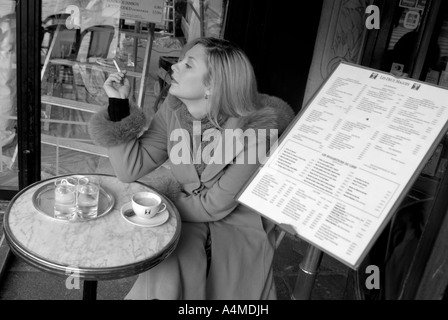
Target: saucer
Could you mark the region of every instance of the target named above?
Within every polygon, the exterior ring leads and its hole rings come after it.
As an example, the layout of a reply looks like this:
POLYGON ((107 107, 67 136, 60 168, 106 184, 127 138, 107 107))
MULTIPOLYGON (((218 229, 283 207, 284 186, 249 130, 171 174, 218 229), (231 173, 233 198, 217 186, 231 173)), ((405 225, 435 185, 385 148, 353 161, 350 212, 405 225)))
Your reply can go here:
POLYGON ((129 202, 124 205, 123 206, 120 211, 122 217, 128 222, 137 226, 144 227, 153 227, 158 226, 163 224, 167 221, 169 217, 169 213, 167 209, 157 214, 153 217, 149 219, 142 218, 136 215, 130 217, 126 217, 123 213, 129 210, 132 210, 132 204, 133 203, 129 202))

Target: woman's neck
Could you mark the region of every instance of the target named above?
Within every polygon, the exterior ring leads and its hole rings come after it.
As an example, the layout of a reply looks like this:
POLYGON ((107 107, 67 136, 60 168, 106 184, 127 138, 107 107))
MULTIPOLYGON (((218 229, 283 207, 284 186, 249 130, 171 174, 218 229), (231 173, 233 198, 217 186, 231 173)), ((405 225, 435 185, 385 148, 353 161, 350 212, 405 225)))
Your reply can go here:
POLYGON ((192 116, 194 118, 199 120, 203 118, 207 115, 207 102, 205 99, 197 100, 187 100, 181 99, 181 100, 186 106, 189 112, 192 116))

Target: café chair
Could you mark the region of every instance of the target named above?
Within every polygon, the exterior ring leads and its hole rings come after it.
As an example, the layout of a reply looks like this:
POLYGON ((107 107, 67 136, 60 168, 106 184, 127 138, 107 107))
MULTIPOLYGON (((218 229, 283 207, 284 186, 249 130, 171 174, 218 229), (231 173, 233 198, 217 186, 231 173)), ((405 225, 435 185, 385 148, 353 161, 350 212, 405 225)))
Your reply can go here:
MULTIPOLYGON (((113 39, 115 31, 114 27, 110 25, 97 25, 89 27, 82 31, 79 29, 67 29, 65 22, 57 24, 54 31, 50 31, 51 33, 50 37, 51 41, 41 74, 42 82, 47 72, 47 79, 46 96, 57 96, 63 98, 69 93, 73 96, 70 99, 78 100, 78 92, 73 67, 80 59, 80 51, 84 50, 86 53, 85 59, 92 57, 104 58, 108 55, 111 43, 113 39), (56 63, 56 59, 67 62, 56 63), (71 89, 70 93, 65 90, 67 87, 71 89)), ((51 105, 48 104, 43 111, 43 117, 51 119, 51 105)), ((45 122, 43 130, 48 132, 49 128, 49 122, 45 122)), ((60 23, 64 19, 58 19, 60 23)), ((51 25, 53 29, 55 25, 51 25)))
MULTIPOLYGON (((115 32, 115 28, 110 25, 96 25, 88 28, 82 31, 80 38, 80 46, 81 46, 86 36, 90 35, 87 52, 87 58, 94 57, 103 58, 107 58, 109 51, 115 32)), ((78 50, 79 53, 79 47, 78 50)))
MULTIPOLYGON (((48 81, 51 87, 52 82, 56 82, 52 87, 60 85, 62 90, 64 84, 74 85, 72 64, 68 63, 66 65, 51 63, 55 59, 62 59, 70 61, 79 61, 79 54, 81 49, 86 49, 86 59, 91 57, 106 58, 109 52, 110 46, 116 29, 110 25, 98 25, 92 26, 80 32, 80 29, 69 29, 63 24, 52 25, 45 28, 46 32, 50 33, 50 45, 47 56, 42 68, 41 80, 46 72, 48 68, 48 81), (84 41, 88 36, 88 41, 84 41)), ((52 92, 47 92, 48 95, 53 95, 52 92)), ((62 19, 57 21, 64 21, 62 19)))
MULTIPOLYGON (((72 68, 69 65, 55 64, 51 62, 55 59, 74 60, 77 54, 78 48, 77 44, 80 38, 80 29, 67 29, 64 23, 60 23, 58 24, 51 24, 45 28, 43 32, 47 32, 49 39, 49 47, 43 51, 46 51, 45 59, 42 63, 41 78, 42 86, 45 91, 45 94, 49 96, 56 96, 64 94, 64 85, 68 82, 70 83, 73 76, 72 68)), ((51 105, 47 105, 42 111, 42 116, 45 118, 50 118, 51 114, 51 105)), ((47 121, 44 126, 43 130, 48 131, 49 127, 49 123, 47 121)))
MULTIPOLYGON (((112 25, 95 25, 90 27, 89 27, 81 32, 76 54, 75 60, 81 62, 96 63, 91 59, 98 58, 102 58, 104 59, 108 57, 110 46, 114 37, 115 29, 112 25)), ((78 70, 81 75, 82 81, 81 85, 89 92, 96 89, 94 88, 90 88, 91 85, 88 79, 92 77, 98 76, 88 67, 80 64, 78 70)), ((77 85, 72 76, 71 83, 74 88, 75 99, 77 100, 77 85)), ((74 75, 73 66, 70 74, 74 75)), ((105 80, 106 76, 105 74, 103 80, 105 80)))
MULTIPOLYGON (((48 52, 57 28, 59 25, 65 26, 65 22, 70 15, 71 14, 65 13, 59 13, 57 14, 51 15, 46 18, 42 21, 40 36, 41 50, 41 55, 44 60, 48 52)), ((43 66, 43 61, 42 64, 43 66)))

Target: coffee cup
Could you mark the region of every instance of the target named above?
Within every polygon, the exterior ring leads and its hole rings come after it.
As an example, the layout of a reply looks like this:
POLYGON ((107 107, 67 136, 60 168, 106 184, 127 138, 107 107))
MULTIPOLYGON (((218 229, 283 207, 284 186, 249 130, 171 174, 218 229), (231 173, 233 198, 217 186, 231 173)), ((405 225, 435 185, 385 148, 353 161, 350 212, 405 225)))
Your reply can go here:
POLYGON ((166 209, 166 205, 162 202, 162 198, 155 193, 147 192, 138 192, 131 197, 132 209, 136 215, 142 218, 148 219, 154 217, 158 213, 163 211, 166 209))

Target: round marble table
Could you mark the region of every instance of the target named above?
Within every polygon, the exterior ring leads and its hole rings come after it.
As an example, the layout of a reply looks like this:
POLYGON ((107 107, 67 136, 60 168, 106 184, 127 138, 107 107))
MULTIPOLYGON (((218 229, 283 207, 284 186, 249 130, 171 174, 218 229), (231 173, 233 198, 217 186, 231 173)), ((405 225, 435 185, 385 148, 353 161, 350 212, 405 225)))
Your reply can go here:
POLYGON ((37 182, 20 191, 11 201, 5 213, 4 220, 4 226, 5 236, 13 253, 39 269, 55 274, 67 277, 71 275, 77 276, 84 281, 84 298, 96 298, 96 285, 98 280, 109 280, 132 276, 148 270, 162 261, 175 249, 180 235, 181 225, 179 213, 170 200, 153 189, 139 182, 127 183, 120 182, 115 176, 96 174, 101 180, 101 185, 108 193, 114 197, 115 203, 111 210, 98 218, 87 221, 64 221, 58 220, 44 213, 36 208, 33 199, 34 193, 44 185, 52 182, 55 178, 45 180, 37 182), (170 216, 164 224, 154 227, 142 227, 131 224, 122 217, 120 211, 123 205, 128 203, 132 194, 147 190, 151 191, 160 195, 165 201, 170 216))

